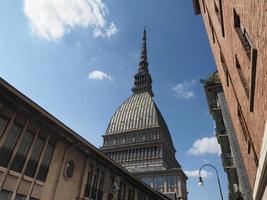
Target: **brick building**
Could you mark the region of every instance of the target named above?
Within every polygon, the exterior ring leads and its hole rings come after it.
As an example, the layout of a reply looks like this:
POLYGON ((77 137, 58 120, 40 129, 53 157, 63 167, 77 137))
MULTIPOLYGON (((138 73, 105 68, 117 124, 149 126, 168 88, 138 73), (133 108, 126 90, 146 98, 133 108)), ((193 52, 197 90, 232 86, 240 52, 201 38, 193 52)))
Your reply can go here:
POLYGON ((253 199, 267 199, 267 191, 266 187, 267 181, 267 125, 266 121, 267 107, 267 10, 267 2, 264 0, 254 0, 248 1, 238 0, 234 1, 218 0, 193 0, 195 14, 201 13, 219 74, 235 131, 248 177, 250 187, 253 194, 253 199))
POLYGON ((5 200, 104 200, 169 200, 169 198, 154 190, 101 152, 95 147, 83 138, 14 88, 2 79, 0 79, 0 199, 5 200))

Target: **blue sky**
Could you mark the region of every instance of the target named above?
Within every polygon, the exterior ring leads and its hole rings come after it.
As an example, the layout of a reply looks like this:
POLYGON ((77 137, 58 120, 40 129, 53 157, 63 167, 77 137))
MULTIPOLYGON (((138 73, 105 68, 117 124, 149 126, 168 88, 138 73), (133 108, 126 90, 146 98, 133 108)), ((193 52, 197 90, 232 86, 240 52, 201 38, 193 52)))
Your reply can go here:
POLYGON ((168 125, 177 151, 176 157, 183 167, 190 175, 188 182, 189 200, 219 200, 219 193, 217 183, 212 171, 208 168, 207 178, 204 178, 205 186, 201 188, 197 186, 197 178, 193 176, 202 164, 209 163, 216 165, 219 170, 225 195, 227 198, 227 184, 214 138, 214 124, 208 113, 207 105, 202 86, 198 80, 205 78, 214 71, 215 67, 205 30, 200 16, 194 16, 191 1, 173 0, 134 0, 75 0, 68 4, 71 1, 45 0, 36 1, 32 0, 10 1, 0 1, 0 76, 92 143, 98 147, 102 145, 102 137, 110 119, 117 108, 131 93, 131 88, 133 84, 133 76, 136 72, 138 67, 143 27, 147 26, 149 67, 153 81, 154 98, 168 125))

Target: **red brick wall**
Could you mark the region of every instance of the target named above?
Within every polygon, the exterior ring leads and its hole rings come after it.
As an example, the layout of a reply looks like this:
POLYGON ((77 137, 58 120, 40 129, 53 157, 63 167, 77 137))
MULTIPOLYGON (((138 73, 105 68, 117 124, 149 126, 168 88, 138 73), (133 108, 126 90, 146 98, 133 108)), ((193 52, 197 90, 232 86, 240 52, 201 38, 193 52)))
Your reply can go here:
POLYGON ((267 2, 264 0, 252 0, 248 1, 240 0, 222 0, 222 9, 225 33, 224 38, 222 35, 222 28, 215 11, 214 1, 219 7, 219 0, 199 0, 202 15, 214 57, 224 90, 233 123, 235 128, 251 186, 253 189, 257 167, 254 161, 255 156, 252 148, 250 154, 248 154, 248 144, 245 140, 238 116, 237 111, 237 105, 239 102, 248 131, 250 135, 252 145, 255 149, 256 156, 259 160, 259 156, 266 118, 267 110, 267 2), (233 9, 235 9, 240 18, 241 23, 243 24, 252 42, 253 46, 257 51, 256 78, 255 85, 254 108, 253 112, 250 111, 250 101, 246 94, 237 69, 236 67, 235 56, 237 57, 241 67, 242 72, 250 88, 251 70, 251 61, 246 53, 239 37, 234 27, 233 9), (225 73, 222 66, 220 55, 220 51, 223 53, 229 73, 230 81, 229 86, 227 86, 225 73), (214 34, 215 42, 213 42, 212 25, 214 28, 214 34), (209 15, 212 26, 211 26, 208 17, 209 15), (206 6, 205 11, 203 6, 206 6))

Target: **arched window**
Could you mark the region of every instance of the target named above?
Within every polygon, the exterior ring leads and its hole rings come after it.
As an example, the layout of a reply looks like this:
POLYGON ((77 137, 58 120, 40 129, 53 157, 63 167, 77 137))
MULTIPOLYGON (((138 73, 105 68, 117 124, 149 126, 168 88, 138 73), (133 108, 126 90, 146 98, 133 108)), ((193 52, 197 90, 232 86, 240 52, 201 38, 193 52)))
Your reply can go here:
POLYGON ((72 177, 74 173, 75 164, 73 160, 69 160, 66 165, 65 172, 64 174, 66 179, 69 180, 71 177, 72 179, 72 177))

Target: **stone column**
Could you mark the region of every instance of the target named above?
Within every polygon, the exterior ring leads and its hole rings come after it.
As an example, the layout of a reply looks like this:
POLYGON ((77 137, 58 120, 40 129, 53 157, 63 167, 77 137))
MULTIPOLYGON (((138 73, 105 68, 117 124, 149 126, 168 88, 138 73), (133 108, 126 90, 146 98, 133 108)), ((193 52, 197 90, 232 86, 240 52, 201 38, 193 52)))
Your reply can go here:
POLYGON ((134 188, 134 200, 139 200, 138 197, 138 189, 134 188))
POLYGON ((104 183, 103 190, 103 196, 102 200, 107 200, 108 198, 108 194, 110 193, 111 189, 111 174, 109 170, 106 170, 105 173, 104 183))

